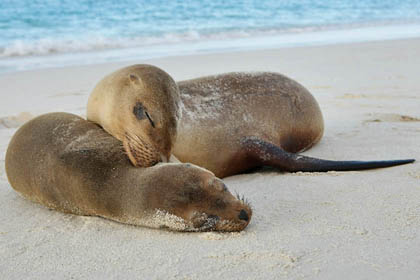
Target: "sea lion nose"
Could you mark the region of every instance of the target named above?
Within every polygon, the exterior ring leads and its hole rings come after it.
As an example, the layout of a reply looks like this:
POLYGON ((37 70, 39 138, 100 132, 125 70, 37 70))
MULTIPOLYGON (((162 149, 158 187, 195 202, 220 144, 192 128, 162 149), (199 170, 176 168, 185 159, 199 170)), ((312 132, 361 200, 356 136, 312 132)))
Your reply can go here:
POLYGON ((239 214, 238 217, 240 220, 248 221, 249 219, 249 217, 246 211, 242 209, 239 214))

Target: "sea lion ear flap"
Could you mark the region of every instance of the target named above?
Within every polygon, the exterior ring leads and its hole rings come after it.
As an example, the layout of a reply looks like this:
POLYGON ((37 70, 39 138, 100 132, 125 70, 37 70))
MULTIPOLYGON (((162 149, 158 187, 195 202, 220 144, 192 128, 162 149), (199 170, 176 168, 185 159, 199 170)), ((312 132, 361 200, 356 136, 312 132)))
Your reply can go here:
POLYGON ((138 85, 141 85, 142 83, 141 78, 134 74, 130 74, 129 77, 129 81, 130 79, 131 83, 138 85))

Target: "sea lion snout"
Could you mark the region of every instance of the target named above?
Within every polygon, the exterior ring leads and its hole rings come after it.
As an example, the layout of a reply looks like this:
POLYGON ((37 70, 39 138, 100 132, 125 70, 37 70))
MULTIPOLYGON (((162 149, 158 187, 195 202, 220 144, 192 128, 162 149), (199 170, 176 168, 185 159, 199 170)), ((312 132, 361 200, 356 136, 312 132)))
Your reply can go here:
MULTIPOLYGON (((233 195, 226 186, 223 181, 216 177, 208 171, 196 166, 188 164, 180 165, 189 168, 183 172, 185 180, 185 174, 195 175, 188 179, 190 183, 188 187, 184 186, 178 190, 176 196, 178 202, 166 211, 171 211, 186 221, 186 223, 191 225, 190 231, 217 231, 232 232, 244 230, 248 225, 251 219, 252 213, 251 207, 244 198, 233 195)), ((175 201, 171 199, 172 204, 175 201)))
POLYGON ((138 135, 126 133, 123 141, 123 145, 126 152, 129 158, 133 165, 141 167, 145 167, 152 166, 163 160, 160 154, 153 145, 139 137, 138 135))

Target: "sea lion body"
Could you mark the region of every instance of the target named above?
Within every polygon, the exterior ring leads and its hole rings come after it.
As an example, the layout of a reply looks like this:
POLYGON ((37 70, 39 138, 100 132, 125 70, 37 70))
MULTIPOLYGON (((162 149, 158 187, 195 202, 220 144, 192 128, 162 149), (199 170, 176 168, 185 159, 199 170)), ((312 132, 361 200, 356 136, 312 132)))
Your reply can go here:
MULTIPOLYGON (((165 111, 165 107, 152 106, 156 114, 165 114, 167 119, 176 112, 173 122, 179 125, 166 126, 163 130, 170 130, 178 135, 169 141, 160 141, 161 151, 166 151, 165 159, 170 151, 182 162, 189 162, 203 167, 211 171, 221 178, 240 173, 259 166, 271 166, 283 171, 295 172, 300 171, 313 172, 358 170, 385 167, 409 163, 414 159, 383 161, 330 161, 303 156, 296 153, 309 148, 321 139, 324 127, 322 114, 318 104, 309 91, 297 82, 279 73, 262 72, 260 73, 230 73, 178 82, 178 90, 169 91, 177 96, 173 99, 172 111, 165 111)), ((123 108, 117 110, 118 114, 124 115, 123 119, 133 119, 133 107, 137 105, 135 100, 149 99, 148 95, 154 95, 155 91, 133 91, 134 98, 124 100, 125 96, 109 90, 118 80, 126 81, 128 72, 144 66, 134 66, 115 71, 117 79, 113 79, 114 73, 103 79, 91 95, 105 103, 109 97, 111 104, 125 104, 123 108), (104 87, 100 84, 112 85, 104 87)), ((88 108, 88 119, 93 121, 106 128, 106 119, 112 119, 113 115, 106 111, 103 106, 94 106, 89 101, 88 108), (107 118, 97 119, 89 116, 104 114, 107 118)), ((138 160, 130 154, 145 154, 148 145, 124 145, 133 165, 150 166, 154 164, 154 160, 138 160), (146 164, 137 164, 141 161, 146 164)), ((142 126, 130 128, 124 121, 113 125, 124 131, 131 131, 135 135, 143 135, 142 126)), ((165 95, 157 100, 165 103, 165 95)), ((106 130, 119 139, 114 131, 106 130)), ((151 139, 149 147, 154 145, 151 139)))
POLYGON ((168 227, 173 230, 192 231, 210 230, 237 231, 244 229, 249 223, 252 213, 248 205, 231 194, 220 179, 216 178, 211 172, 190 164, 163 163, 147 168, 134 167, 125 154, 121 143, 98 126, 75 115, 64 113, 50 113, 36 118, 23 125, 14 135, 9 145, 6 156, 6 171, 11 186, 25 197, 53 209, 72 214, 99 216, 123 223, 153 227, 168 227))
POLYGON ((183 103, 181 120, 178 127, 178 135, 173 150, 174 155, 182 162, 190 162, 210 170, 220 178, 235 174, 260 165, 249 157, 244 146, 247 139, 255 139, 268 142, 280 147, 288 152, 295 153, 309 148, 317 142, 322 136, 324 127, 322 114, 318 104, 309 91, 295 81, 280 74, 279 73, 231 73, 178 82, 181 98, 183 103))

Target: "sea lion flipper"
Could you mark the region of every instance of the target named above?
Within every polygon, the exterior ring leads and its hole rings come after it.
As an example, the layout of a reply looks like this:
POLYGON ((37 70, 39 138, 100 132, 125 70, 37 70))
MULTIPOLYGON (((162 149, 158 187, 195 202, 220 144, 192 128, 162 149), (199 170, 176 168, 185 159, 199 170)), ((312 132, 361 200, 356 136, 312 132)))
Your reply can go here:
POLYGON ((415 159, 394 160, 380 161, 336 161, 314 158, 288 152, 273 144, 260 139, 248 138, 243 143, 243 144, 248 156, 258 161, 262 165, 272 166, 284 171, 293 172, 303 171, 304 172, 316 172, 339 171, 346 171, 370 169, 388 167, 415 162, 415 159))

